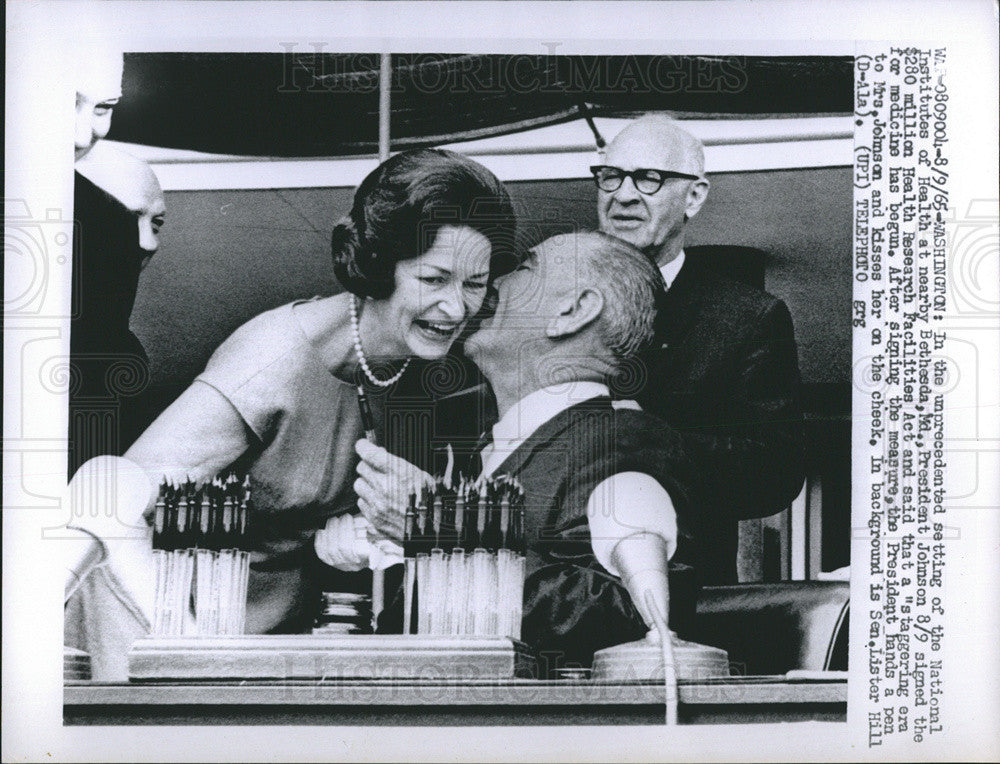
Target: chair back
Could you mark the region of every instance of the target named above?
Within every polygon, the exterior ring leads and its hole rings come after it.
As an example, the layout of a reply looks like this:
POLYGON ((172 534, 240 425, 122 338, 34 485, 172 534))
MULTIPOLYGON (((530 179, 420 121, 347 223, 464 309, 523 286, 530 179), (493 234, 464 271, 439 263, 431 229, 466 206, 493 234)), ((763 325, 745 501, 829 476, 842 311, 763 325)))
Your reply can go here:
POLYGON ((699 597, 692 639, 700 643, 722 648, 728 652, 734 673, 748 675, 770 675, 783 674, 791 670, 847 670, 847 645, 849 602, 849 583, 844 581, 798 581, 766 584, 745 584, 703 588, 699 597))

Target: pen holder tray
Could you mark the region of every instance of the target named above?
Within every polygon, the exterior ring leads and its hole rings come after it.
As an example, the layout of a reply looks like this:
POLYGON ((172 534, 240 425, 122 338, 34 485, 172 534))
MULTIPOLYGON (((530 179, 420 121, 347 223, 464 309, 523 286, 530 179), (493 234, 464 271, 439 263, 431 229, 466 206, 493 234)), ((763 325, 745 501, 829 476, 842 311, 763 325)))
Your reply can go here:
POLYGON ((134 681, 261 680, 417 679, 434 680, 446 679, 483 680, 531 676, 535 668, 534 658, 526 644, 508 638, 405 635, 252 635, 217 637, 144 637, 135 641, 129 653, 129 678, 134 681))

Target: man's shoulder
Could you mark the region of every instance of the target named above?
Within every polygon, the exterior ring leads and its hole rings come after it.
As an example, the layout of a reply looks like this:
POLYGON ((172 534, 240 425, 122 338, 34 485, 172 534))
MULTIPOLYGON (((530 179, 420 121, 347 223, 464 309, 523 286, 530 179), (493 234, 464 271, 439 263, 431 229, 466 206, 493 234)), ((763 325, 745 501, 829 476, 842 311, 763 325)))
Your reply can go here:
MULTIPOLYGON (((769 335, 776 332, 783 336, 790 324, 789 312, 784 302, 777 297, 752 285, 710 272, 703 267, 686 275, 684 283, 676 282, 666 297, 667 317, 664 323, 669 327, 674 321, 689 342, 720 347, 731 347, 747 338, 762 332, 769 335)), ((669 335, 677 342, 677 334, 669 335)))
POLYGON ((638 406, 623 405, 608 398, 590 400, 567 410, 567 426, 575 431, 573 441, 579 441, 582 434, 587 434, 599 441, 600 450, 608 454, 619 451, 627 452, 639 448, 650 448, 671 450, 679 446, 679 440, 676 432, 660 418, 638 406))
POLYGON ((595 484, 615 474, 629 472, 649 474, 671 490, 690 479, 691 467, 677 432, 661 419, 641 408, 613 406, 609 399, 586 406, 577 406, 566 429, 558 434, 556 450, 560 450, 560 458, 571 460, 572 468, 566 478, 571 483, 590 480, 595 484))
POLYGON ((626 447, 634 447, 640 443, 646 443, 656 447, 667 448, 673 448, 679 445, 678 434, 663 419, 641 408, 615 406, 613 415, 614 431, 617 444, 626 447))

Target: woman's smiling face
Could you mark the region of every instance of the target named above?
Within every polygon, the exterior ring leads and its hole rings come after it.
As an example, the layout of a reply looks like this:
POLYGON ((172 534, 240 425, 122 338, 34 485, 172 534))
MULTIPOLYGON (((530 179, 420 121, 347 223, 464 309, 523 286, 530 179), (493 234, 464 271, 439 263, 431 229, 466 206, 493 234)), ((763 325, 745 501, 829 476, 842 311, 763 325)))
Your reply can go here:
POLYGON ((378 301, 379 333, 399 338, 402 352, 428 360, 443 357, 459 334, 466 320, 478 312, 484 300, 489 280, 491 245, 485 236, 471 227, 444 225, 439 228, 433 243, 420 257, 399 261, 395 267, 395 289, 389 299, 378 301))

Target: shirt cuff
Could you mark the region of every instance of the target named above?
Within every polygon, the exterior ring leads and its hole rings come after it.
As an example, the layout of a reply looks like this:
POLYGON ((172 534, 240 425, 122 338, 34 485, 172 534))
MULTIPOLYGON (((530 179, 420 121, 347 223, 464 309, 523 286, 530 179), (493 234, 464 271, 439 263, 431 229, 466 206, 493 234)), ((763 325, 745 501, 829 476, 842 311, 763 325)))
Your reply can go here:
POLYGON ((642 533, 653 534, 663 538, 668 558, 675 552, 677 535, 676 516, 667 491, 651 476, 641 473, 620 473, 603 481, 595 488, 588 501, 587 510, 592 549, 598 562, 613 575, 620 576, 620 571, 613 561, 613 550, 621 540, 642 533))
POLYGON ((102 456, 87 461, 76 473, 68 484, 64 498, 71 511, 71 525, 96 537, 106 544, 115 541, 146 540, 149 527, 143 515, 151 504, 156 489, 145 470, 137 464, 122 457, 102 456))

